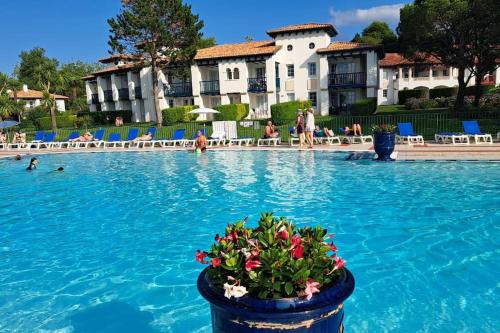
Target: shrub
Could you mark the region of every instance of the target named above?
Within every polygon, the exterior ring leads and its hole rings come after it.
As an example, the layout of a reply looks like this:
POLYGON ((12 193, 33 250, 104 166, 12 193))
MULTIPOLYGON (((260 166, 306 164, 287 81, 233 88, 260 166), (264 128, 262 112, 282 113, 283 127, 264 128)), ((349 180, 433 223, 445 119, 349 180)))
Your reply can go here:
POLYGON ((79 117, 75 120, 74 125, 77 128, 84 128, 91 127, 93 124, 93 119, 91 116, 87 115, 84 116, 80 117, 79 117))
POLYGON ((398 92, 398 100, 400 105, 405 104, 407 99, 412 98, 416 98, 418 99, 423 98, 427 98, 429 89, 412 89, 410 90, 402 90, 398 92))
POLYGON ((239 121, 247 117, 249 112, 249 104, 231 104, 227 105, 220 105, 213 108, 221 113, 215 115, 215 119, 219 121, 239 121))
POLYGON ((118 111, 103 111, 89 112, 91 111, 78 112, 78 117, 83 117, 88 116, 92 118, 92 122, 97 125, 114 125, 116 117, 122 117, 125 123, 130 123, 132 120, 132 111, 128 110, 120 110, 118 111))
POLYGON ((297 116, 299 109, 306 109, 312 106, 310 101, 291 101, 289 102, 279 103, 271 106, 271 114, 272 120, 275 125, 282 125, 294 122, 297 116))
MULTIPOLYGON (((480 88, 482 92, 481 91, 481 95, 488 93, 491 90, 495 89, 495 86, 493 85, 481 85, 480 88)), ((476 87, 475 85, 471 86, 467 86, 465 89, 465 96, 474 96, 476 87)))
POLYGON ((188 122, 196 120, 197 115, 191 115, 187 113, 199 107, 195 105, 190 105, 188 106, 184 106, 169 108, 162 110, 163 118, 163 125, 170 125, 181 122, 188 122))
POLYGON ((431 100, 423 98, 409 98, 406 102, 405 104, 406 108, 411 110, 422 109, 428 109, 435 108, 439 107, 439 103, 435 100, 431 100))
POLYGON ((49 114, 48 110, 45 107, 39 106, 36 107, 28 111, 26 115, 27 120, 32 123, 36 128, 40 127, 39 120, 40 118, 47 117, 49 114))
MULTIPOLYGON (((57 116, 56 117, 56 123, 58 128, 73 128, 77 117, 76 115, 59 115, 57 116)), ((43 117, 38 119, 39 125, 36 127, 40 130, 48 130, 52 128, 52 123, 50 115, 49 117, 43 117)))
POLYGON ((440 97, 451 97, 456 96, 458 89, 458 87, 448 87, 444 88, 438 88, 430 89, 429 92, 429 97, 430 99, 434 99, 440 97))
POLYGON ((351 111, 352 115, 370 115, 374 113, 376 111, 377 107, 377 98, 367 98, 356 101, 351 107, 351 111))

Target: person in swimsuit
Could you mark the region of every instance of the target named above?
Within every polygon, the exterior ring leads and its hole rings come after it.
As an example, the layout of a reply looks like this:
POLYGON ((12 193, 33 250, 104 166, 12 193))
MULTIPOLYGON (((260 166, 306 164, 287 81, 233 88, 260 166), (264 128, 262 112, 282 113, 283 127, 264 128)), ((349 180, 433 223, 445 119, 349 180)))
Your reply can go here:
POLYGON ((271 121, 268 121, 266 128, 265 126, 264 134, 264 138, 268 139, 271 138, 278 138, 279 136, 279 132, 275 130, 273 125, 271 121))
POLYGON ((306 139, 308 140, 309 144, 309 148, 313 148, 313 134, 315 130, 315 124, 314 111, 311 107, 307 110, 306 127, 306 139))
POLYGON ((300 111, 297 118, 296 123, 296 132, 298 135, 300 143, 300 147, 303 147, 305 140, 304 128, 305 124, 305 119, 302 111, 300 111))
POLYGON ((32 158, 29 165, 26 169, 27 171, 31 171, 37 168, 38 161, 37 158, 32 158))
POLYGON ((147 132, 146 134, 139 137, 133 140, 133 142, 142 141, 151 141, 153 138, 153 136, 151 132, 147 132))
POLYGON ((90 132, 86 132, 83 136, 80 136, 80 137, 73 140, 75 142, 89 142, 93 140, 93 137, 91 133, 90 132))
POLYGON ((205 152, 207 148, 207 140, 205 136, 203 134, 201 130, 198 130, 197 133, 197 137, 195 141, 195 151, 198 152, 205 152))
POLYGON ((346 136, 361 136, 362 134, 361 127, 359 123, 354 123, 352 129, 347 126, 344 128, 344 132, 346 136))

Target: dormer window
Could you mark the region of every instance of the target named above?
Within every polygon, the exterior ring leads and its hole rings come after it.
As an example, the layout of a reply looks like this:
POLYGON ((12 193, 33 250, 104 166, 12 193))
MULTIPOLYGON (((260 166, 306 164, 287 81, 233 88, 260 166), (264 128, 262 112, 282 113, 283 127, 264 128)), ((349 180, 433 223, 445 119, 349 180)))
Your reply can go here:
POLYGON ((292 51, 293 49, 293 47, 290 43, 287 47, 288 52, 289 51, 292 51))
POLYGON ((232 77, 232 72, 230 68, 227 68, 226 72, 227 74, 227 80, 232 80, 233 76, 232 77))

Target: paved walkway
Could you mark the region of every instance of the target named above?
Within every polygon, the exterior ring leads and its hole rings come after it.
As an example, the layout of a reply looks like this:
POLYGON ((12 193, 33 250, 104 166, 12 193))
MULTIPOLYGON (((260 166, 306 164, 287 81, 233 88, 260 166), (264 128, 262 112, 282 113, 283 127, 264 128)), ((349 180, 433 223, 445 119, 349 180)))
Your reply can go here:
MULTIPOLYGON (((500 161, 500 143, 478 145, 474 144, 469 145, 457 146, 438 144, 427 144, 422 146, 396 145, 397 160, 403 161, 430 160, 483 160, 500 161)), ((25 150, 0 150, 0 157, 12 157, 16 155, 31 155, 61 153, 102 152, 162 151, 176 151, 189 149, 181 147, 169 148, 129 148, 123 149, 119 148, 95 149, 97 148, 85 149, 45 149, 25 151, 25 150)), ((320 145, 315 146, 313 150, 318 151, 322 151, 365 152, 374 152, 372 144, 354 144, 352 145, 342 145, 338 146, 320 145)), ((247 146, 238 147, 236 146, 212 147, 208 150, 243 150, 247 151, 260 150, 286 151, 299 150, 299 147, 291 147, 287 145, 266 147, 247 146)), ((310 150, 305 147, 304 151, 310 150)))

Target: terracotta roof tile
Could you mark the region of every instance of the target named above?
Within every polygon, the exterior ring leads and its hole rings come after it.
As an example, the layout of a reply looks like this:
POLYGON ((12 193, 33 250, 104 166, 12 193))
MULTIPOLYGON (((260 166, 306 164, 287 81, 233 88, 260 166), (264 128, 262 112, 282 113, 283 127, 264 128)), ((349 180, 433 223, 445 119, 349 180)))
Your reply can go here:
MULTIPOLYGON (((35 90, 29 89, 26 91, 23 90, 17 91, 17 98, 20 99, 42 99, 43 97, 43 93, 44 92, 35 90)), ((55 94, 55 99, 70 99, 66 96, 55 94)), ((11 92, 9 94, 11 98, 14 98, 14 94, 15 93, 11 92)), ((54 96, 54 95, 51 94, 51 96, 54 96)))
POLYGON ((256 41, 237 44, 224 44, 198 50, 194 60, 216 59, 233 58, 261 55, 271 55, 278 51, 281 47, 280 46, 276 46, 274 41, 256 41))
POLYGON ((333 25, 326 23, 306 23, 304 24, 291 25, 275 29, 270 30, 266 31, 269 36, 274 37, 279 34, 285 33, 305 31, 313 31, 324 30, 328 32, 331 37, 337 35, 337 31, 333 25))
POLYGON ((333 42, 328 45, 328 47, 324 48, 318 50, 317 53, 328 53, 335 52, 352 50, 361 49, 377 49, 381 48, 380 46, 363 43, 352 42, 336 41, 338 42, 333 42))
POLYGON ((398 53, 386 53, 385 58, 379 60, 379 65, 382 67, 391 67, 409 65, 413 65, 418 63, 423 64, 442 64, 439 58, 435 56, 422 53, 416 54, 414 58, 410 59, 403 56, 405 55, 398 53))
POLYGON ((127 64, 115 65, 107 67, 101 70, 92 73, 91 75, 84 78, 82 79, 87 79, 91 76, 96 76, 110 74, 114 73, 128 70, 132 68, 139 67, 142 65, 139 63, 129 63, 127 64))

